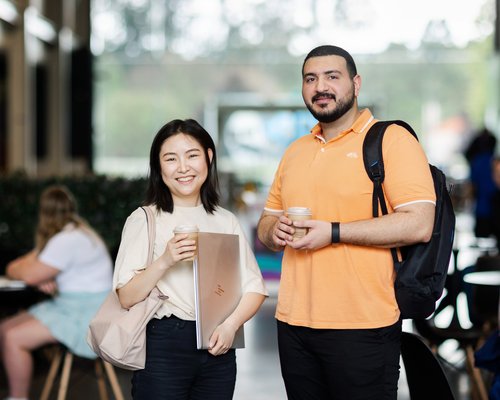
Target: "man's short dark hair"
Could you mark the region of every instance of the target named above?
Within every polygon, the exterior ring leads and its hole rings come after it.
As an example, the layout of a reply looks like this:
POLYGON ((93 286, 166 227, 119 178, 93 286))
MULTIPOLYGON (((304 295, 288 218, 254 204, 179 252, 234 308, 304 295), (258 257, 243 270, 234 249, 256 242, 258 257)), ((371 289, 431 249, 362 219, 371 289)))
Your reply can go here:
POLYGON ((329 45, 323 45, 315 48, 308 53, 305 58, 302 68, 302 75, 304 72, 304 65, 308 59, 314 57, 329 56, 333 55, 342 57, 346 60, 347 69, 351 78, 354 78, 357 74, 357 69, 354 60, 350 54, 345 50, 337 46, 329 45))

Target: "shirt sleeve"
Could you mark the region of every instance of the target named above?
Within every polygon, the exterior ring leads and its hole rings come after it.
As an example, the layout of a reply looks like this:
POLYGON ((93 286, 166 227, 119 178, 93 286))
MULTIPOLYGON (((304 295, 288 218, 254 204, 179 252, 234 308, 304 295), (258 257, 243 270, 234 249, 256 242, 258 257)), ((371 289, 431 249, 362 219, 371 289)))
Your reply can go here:
POLYGON ((123 286, 130 281, 137 271, 146 267, 149 243, 148 238, 148 230, 146 217, 144 211, 139 207, 128 217, 123 228, 121 240, 115 264, 113 280, 113 289, 117 289, 123 286))
POLYGON ((436 198, 432 175, 430 171, 428 160, 421 145, 410 133, 406 132, 404 128, 394 125, 389 127, 384 137, 383 144, 383 154, 385 175, 384 190, 388 202, 393 209, 406 204, 417 202, 431 202, 435 204, 436 198))
POLYGON ((72 232, 63 230, 52 237, 40 253, 38 257, 40 261, 49 266, 62 271, 66 269, 71 265, 74 255, 73 249, 78 245, 77 236, 69 234, 72 232))
POLYGON ((283 160, 283 156, 276 171, 272 185, 271 185, 264 209, 270 212, 280 213, 284 211, 283 208, 281 196, 281 175, 283 160))

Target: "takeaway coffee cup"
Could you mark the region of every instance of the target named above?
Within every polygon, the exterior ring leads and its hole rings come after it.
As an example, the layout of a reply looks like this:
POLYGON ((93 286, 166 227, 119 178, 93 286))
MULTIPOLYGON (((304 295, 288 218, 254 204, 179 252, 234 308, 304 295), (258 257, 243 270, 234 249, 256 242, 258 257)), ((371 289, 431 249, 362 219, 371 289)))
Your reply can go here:
MULTIPOLYGON (((310 209, 306 207, 291 207, 287 209, 287 215, 290 220, 295 221, 308 220, 312 218, 312 213, 310 209)), ((294 241, 301 238, 307 234, 308 230, 307 228, 302 228, 294 227, 295 231, 293 238, 294 241)))
MULTIPOLYGON (((187 238, 191 240, 195 240, 195 246, 198 247, 198 234, 199 230, 197 226, 195 225, 186 224, 182 225, 179 225, 175 227, 173 231, 174 235, 187 234, 189 234, 187 238)), ((194 257, 192 257, 185 260, 186 261, 193 261, 194 257)), ((196 248, 195 253, 196 255, 197 250, 196 248)))

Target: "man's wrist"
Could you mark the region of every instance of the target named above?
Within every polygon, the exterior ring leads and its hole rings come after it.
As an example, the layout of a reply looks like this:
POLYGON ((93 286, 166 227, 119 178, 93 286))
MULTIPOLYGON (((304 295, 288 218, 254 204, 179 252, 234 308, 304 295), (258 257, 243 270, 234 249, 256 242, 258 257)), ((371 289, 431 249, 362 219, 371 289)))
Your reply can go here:
POLYGON ((331 243, 334 244, 340 243, 340 223, 338 222, 331 222, 331 243))

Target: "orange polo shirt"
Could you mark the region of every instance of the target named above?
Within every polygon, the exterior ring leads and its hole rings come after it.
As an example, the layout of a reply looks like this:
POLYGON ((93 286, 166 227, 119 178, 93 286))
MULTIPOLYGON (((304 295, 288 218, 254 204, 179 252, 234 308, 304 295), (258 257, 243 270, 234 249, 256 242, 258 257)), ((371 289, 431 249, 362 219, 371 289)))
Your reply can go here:
MULTIPOLYGON (((341 243, 313 251, 295 250, 286 246, 283 260, 276 318, 289 324, 314 328, 353 329, 375 328, 391 325, 399 319, 399 312, 394 293, 394 269, 391 254, 388 249, 353 245, 341 243)), ((368 128, 376 122, 369 110, 365 108, 351 128, 327 142, 323 138, 319 124, 312 129, 311 134, 299 138, 288 147, 278 167, 265 207, 269 211, 281 211, 293 206, 303 206, 311 208, 313 214, 312 219, 345 222, 372 218, 372 199, 373 185, 368 177, 363 164, 362 145, 368 128)), ((427 159, 419 143, 401 127, 392 124, 386 131, 383 142, 383 154, 385 169, 384 189, 389 212, 400 206, 413 202, 424 201, 435 202, 435 193, 427 159)))

